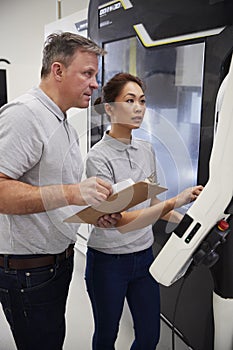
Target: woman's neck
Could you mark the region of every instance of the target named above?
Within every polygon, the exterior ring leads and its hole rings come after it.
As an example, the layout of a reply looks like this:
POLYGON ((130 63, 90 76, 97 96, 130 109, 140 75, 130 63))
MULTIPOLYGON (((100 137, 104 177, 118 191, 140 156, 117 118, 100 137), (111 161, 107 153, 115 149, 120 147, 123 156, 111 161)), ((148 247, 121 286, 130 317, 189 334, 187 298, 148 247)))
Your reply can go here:
POLYGON ((115 124, 113 125, 112 125, 110 130, 108 134, 112 137, 119 140, 120 141, 126 144, 130 144, 131 142, 132 135, 131 130, 127 129, 123 126, 115 124))

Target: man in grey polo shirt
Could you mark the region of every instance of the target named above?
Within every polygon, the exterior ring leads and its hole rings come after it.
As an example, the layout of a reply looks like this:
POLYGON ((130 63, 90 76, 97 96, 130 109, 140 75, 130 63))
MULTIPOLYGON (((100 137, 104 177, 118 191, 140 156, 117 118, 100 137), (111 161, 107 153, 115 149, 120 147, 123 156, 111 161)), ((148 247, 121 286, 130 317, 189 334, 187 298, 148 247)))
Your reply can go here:
POLYGON ((103 180, 93 177, 80 183, 83 169, 77 134, 67 121, 66 112, 71 107, 87 108, 93 91, 98 87, 96 76, 98 68, 98 56, 104 54, 103 50, 90 40, 71 33, 51 34, 47 39, 44 46, 40 85, 1 108, 0 113, 0 270, 0 298, 6 318, 9 323, 18 349, 23 350, 61 350, 65 335, 65 308, 69 286, 73 269, 73 246, 76 239, 77 225, 71 224, 64 224, 59 221, 61 207, 73 205, 97 204, 106 199, 111 192, 111 186, 103 180))

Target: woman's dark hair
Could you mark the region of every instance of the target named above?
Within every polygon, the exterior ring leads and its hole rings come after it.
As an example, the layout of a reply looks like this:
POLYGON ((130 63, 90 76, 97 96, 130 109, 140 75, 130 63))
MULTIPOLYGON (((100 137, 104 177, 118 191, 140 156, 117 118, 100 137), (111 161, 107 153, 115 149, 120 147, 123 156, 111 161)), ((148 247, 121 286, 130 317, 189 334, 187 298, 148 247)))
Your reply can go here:
POLYGON ((139 77, 132 75, 130 73, 126 73, 122 72, 115 75, 103 86, 102 91, 102 97, 98 97, 95 101, 94 103, 94 107, 97 113, 101 114, 105 113, 104 105, 102 104, 107 103, 113 103, 124 87, 128 82, 133 82, 139 85, 144 93, 145 90, 145 86, 143 82, 139 77))

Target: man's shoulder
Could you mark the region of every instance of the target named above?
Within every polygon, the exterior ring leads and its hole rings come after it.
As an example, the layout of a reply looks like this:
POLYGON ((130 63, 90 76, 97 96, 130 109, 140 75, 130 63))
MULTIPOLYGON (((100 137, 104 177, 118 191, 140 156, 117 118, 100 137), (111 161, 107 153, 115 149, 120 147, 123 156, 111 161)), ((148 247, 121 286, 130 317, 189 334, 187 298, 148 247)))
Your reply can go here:
POLYGON ((24 105, 26 109, 26 106, 37 99, 36 98, 31 92, 33 90, 29 90, 29 91, 13 99, 4 105, 0 108, 0 113, 2 113, 5 111, 14 109, 14 108, 18 109, 19 108, 23 108, 24 105))

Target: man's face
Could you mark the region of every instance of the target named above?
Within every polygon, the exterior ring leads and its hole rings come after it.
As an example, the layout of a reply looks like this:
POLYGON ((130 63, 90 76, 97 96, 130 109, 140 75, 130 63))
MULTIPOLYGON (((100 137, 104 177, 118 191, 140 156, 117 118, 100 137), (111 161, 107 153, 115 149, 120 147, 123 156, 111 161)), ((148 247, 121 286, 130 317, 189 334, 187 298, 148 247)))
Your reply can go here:
POLYGON ((66 106, 66 109, 73 107, 83 108, 87 108, 89 106, 89 102, 94 89, 98 89, 98 84, 96 80, 96 76, 98 72, 98 60, 97 56, 93 53, 87 52, 77 51, 75 55, 71 64, 66 68, 63 67, 62 92, 63 102, 66 106))

